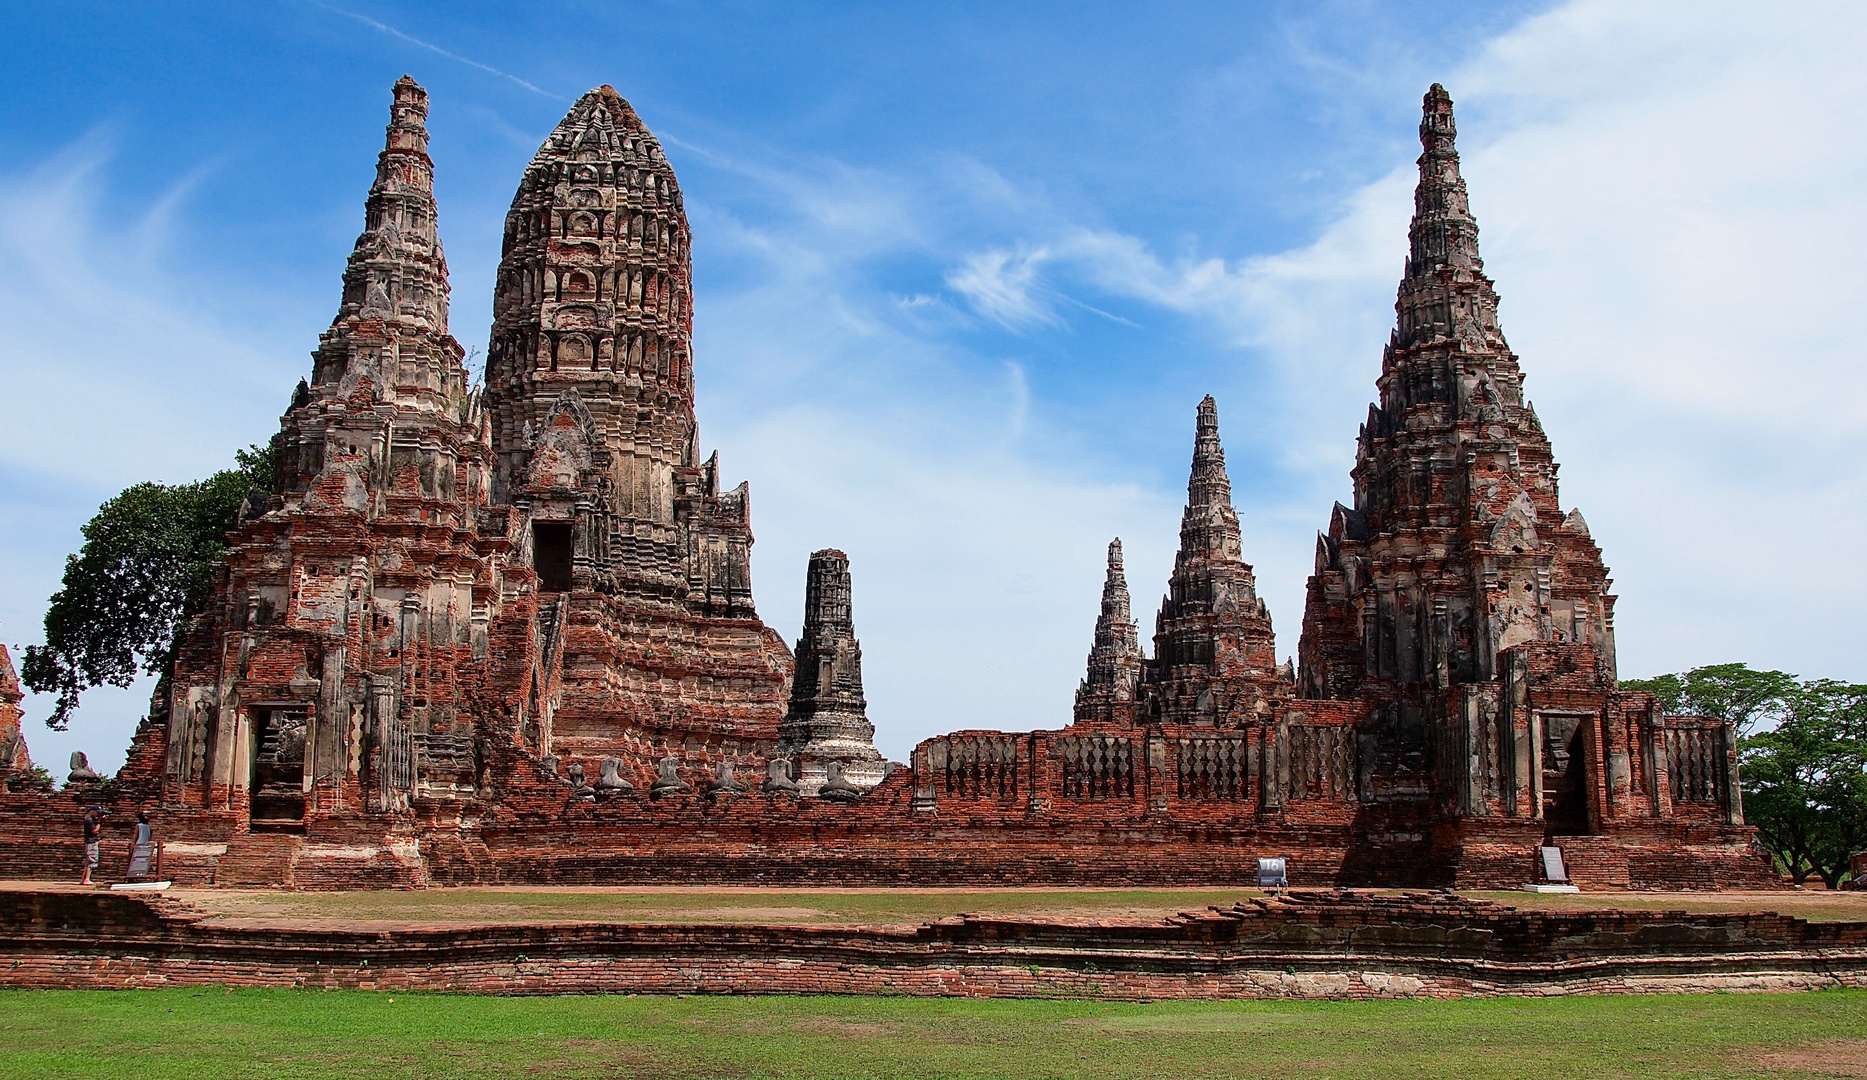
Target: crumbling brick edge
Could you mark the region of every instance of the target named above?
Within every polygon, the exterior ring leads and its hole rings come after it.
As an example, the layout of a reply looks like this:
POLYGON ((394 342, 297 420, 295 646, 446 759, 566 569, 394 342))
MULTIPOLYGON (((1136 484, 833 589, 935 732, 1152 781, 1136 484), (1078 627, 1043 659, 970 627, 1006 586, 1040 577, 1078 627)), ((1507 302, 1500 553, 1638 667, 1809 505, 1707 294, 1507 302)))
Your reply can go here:
POLYGON ((915 927, 608 923, 358 925, 218 918, 173 900, 61 889, 0 891, 0 920, 10 939, 0 959, 0 987, 27 989, 120 989, 196 986, 344 989, 523 995, 607 993, 674 994, 832 994, 1132 1001, 1267 998, 1365 999, 1867 989, 1867 923, 1813 923, 1768 912, 1719 915, 1640 911, 1529 911, 1441 894, 1373 897, 1333 891, 1246 902, 1154 922, 954 917, 915 927))

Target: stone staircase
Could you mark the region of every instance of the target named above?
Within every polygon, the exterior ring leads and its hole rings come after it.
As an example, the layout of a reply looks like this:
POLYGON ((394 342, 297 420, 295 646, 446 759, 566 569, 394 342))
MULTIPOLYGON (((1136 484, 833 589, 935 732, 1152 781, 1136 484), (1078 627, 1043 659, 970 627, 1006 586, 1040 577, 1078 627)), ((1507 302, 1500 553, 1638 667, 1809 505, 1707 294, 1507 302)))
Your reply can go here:
POLYGON ((295 885, 293 870, 304 843, 303 837, 287 834, 242 834, 230 840, 215 869, 214 885, 272 886, 289 888, 295 885))

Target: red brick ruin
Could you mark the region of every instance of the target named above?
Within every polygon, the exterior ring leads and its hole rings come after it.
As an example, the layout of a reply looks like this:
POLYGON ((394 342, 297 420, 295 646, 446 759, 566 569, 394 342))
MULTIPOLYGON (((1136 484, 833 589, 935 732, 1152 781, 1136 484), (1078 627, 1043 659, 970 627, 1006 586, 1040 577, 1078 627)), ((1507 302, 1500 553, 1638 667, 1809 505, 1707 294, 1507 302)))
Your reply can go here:
POLYGON ((1742 817, 1731 728, 1706 718, 1661 715, 1651 695, 1617 689, 1608 572, 1580 514, 1560 508, 1553 455, 1499 326, 1459 168, 1451 101, 1437 84, 1426 94, 1410 257, 1353 474, 1354 506, 1336 505, 1318 542, 1296 667, 1277 664, 1271 620, 1243 554, 1213 399, 1200 402, 1180 550, 1144 656, 1115 542, 1087 669, 1068 728, 1038 732, 962 731, 921 742, 905 767, 881 761, 865 710, 846 556, 819 551, 808 567, 807 619, 794 656, 752 604, 748 486, 723 490, 717 455, 703 459, 694 415, 690 233, 671 166, 630 106, 607 85, 581 98, 528 165, 507 217, 484 389, 472 387, 448 323, 449 282, 437 230, 424 91, 407 77, 395 84, 391 121, 336 317, 280 426, 277 490, 250 498, 215 588, 113 781, 79 768, 60 794, 29 784, 11 669, 0 653, 0 736, 10 791, 0 795, 0 876, 64 876, 77 866, 75 807, 91 801, 150 812, 178 880, 321 887, 523 882, 1162 884, 1251 882, 1258 856, 1284 856, 1298 884, 1512 887, 1537 878, 1539 845, 1561 846, 1573 877, 1592 887, 1768 885, 1776 876, 1742 817))

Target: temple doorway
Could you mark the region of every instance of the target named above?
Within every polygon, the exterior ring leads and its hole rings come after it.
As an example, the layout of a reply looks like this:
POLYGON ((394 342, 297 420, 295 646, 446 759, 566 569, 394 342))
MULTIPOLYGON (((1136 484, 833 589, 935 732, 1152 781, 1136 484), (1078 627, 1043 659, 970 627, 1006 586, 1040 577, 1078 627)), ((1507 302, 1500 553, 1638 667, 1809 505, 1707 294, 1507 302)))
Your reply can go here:
POLYGON ((1587 728, 1584 715, 1542 713, 1541 717, 1544 737, 1542 786, 1543 796, 1543 813, 1548 833, 1552 835, 1586 835, 1590 832, 1587 813, 1584 738, 1587 728))
POLYGON ((571 589, 573 544, 571 523, 563 521, 543 521, 534 520, 532 524, 533 540, 533 565, 540 578, 540 590, 552 592, 565 592, 571 589))
POLYGON ((305 753, 309 727, 307 711, 300 705, 288 708, 262 707, 253 709, 255 747, 251 780, 250 828, 255 832, 303 832, 306 806, 305 779, 305 753))

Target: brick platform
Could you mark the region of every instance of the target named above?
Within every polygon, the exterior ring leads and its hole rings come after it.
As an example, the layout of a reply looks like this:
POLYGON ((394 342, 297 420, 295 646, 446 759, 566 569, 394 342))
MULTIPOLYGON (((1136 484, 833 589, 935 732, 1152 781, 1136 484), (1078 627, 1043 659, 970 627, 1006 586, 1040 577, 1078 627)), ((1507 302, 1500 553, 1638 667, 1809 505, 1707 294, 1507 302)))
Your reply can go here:
POLYGON ((1770 913, 1705 915, 1670 912, 1521 910, 1443 893, 1373 896, 1344 892, 1297 893, 1149 922, 953 917, 914 928, 570 923, 548 924, 370 924, 346 929, 325 923, 214 918, 175 900, 68 889, 0 891, 0 922, 9 927, 11 963, 0 967, 0 986, 35 989, 221 985, 526 994, 583 993, 830 993, 986 997, 1086 997, 1106 1000, 1515 996, 1698 991, 1777 991, 1867 986, 1867 923, 1814 923, 1770 913))

